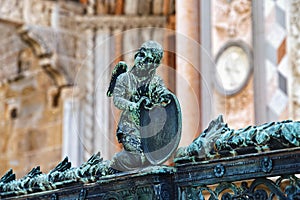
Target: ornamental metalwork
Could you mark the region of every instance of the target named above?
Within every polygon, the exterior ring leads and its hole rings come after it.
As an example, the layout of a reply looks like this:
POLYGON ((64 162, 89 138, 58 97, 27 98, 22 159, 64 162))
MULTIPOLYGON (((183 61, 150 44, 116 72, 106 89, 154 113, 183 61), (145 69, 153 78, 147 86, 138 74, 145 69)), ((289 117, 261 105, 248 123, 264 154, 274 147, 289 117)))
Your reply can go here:
MULTIPOLYGON (((0 180, 0 197, 7 199, 11 198, 26 199, 91 199, 93 198, 100 199, 207 199, 277 199, 290 200, 299 199, 300 195, 300 180, 297 174, 300 173, 300 146, 294 146, 288 148, 278 149, 252 153, 221 157, 220 158, 210 157, 207 161, 194 156, 183 159, 175 159, 176 162, 174 167, 161 166, 151 166, 131 171, 117 173, 114 169, 110 168, 110 162, 102 159, 99 153, 92 155, 90 159, 78 167, 72 167, 67 157, 47 174, 42 173, 39 166, 35 167, 26 175, 22 179, 17 179, 11 168, 0 180)), ((298 122, 289 121, 285 128, 289 127, 289 131, 297 130, 298 122)), ((215 127, 223 127, 217 125, 221 118, 214 120, 211 125, 205 132, 208 133, 215 127)), ((274 125, 267 127, 271 130, 278 130, 277 124, 281 127, 280 123, 274 123, 274 125)))
POLYGON ((279 199, 294 200, 300 197, 300 185, 299 179, 294 175, 287 176, 281 177, 275 180, 271 180, 266 178, 258 178, 251 182, 242 182, 241 184, 225 182, 218 184, 215 189, 211 189, 210 187, 205 185, 188 187, 181 187, 180 190, 179 199, 188 199, 192 200, 197 199, 206 199, 204 194, 209 197, 210 200, 216 200, 220 199, 225 200, 259 200, 274 199, 275 197, 279 199))

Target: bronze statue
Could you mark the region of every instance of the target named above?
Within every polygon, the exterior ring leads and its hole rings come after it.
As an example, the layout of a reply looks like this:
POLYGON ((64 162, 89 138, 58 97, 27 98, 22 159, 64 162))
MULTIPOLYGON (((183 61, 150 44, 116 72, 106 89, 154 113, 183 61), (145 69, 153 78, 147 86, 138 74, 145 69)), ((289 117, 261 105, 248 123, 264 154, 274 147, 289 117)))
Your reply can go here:
POLYGON ((146 41, 140 48, 135 55, 134 65, 128 72, 126 62, 119 62, 116 66, 112 74, 111 82, 108 90, 107 95, 113 97, 113 101, 115 106, 122 111, 116 134, 119 143, 122 143, 124 150, 118 153, 112 158, 111 167, 120 171, 126 171, 148 166, 152 164, 159 164, 166 159, 151 153, 155 151, 159 152, 159 146, 170 144, 170 146, 165 153, 161 152, 165 157, 171 156, 169 154, 177 148, 179 141, 181 129, 181 121, 179 104, 176 98, 165 86, 161 78, 156 75, 156 70, 160 65, 163 55, 163 49, 160 44, 154 41, 146 41), (162 117, 160 116, 167 112, 165 123, 158 131, 150 134, 149 129, 159 129, 155 123, 151 125, 150 121, 162 117), (143 133, 156 135, 155 137, 149 138, 141 136, 143 133), (158 145, 156 150, 150 145, 158 145), (145 149, 148 149, 148 157, 145 153, 145 149), (173 114, 178 115, 171 119, 173 114), (164 143, 161 141, 163 138, 166 142, 164 143), (178 139, 171 141, 174 137, 178 139), (169 133, 173 127, 172 133, 169 133), (152 113, 153 116, 149 118, 152 113))

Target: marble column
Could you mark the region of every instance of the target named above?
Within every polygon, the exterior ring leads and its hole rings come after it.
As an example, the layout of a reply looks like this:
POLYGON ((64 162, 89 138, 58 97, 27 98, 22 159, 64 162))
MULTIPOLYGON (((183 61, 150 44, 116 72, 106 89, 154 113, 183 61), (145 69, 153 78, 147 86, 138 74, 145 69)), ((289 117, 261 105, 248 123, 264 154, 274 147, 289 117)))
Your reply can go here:
POLYGON ((176 3, 176 27, 177 31, 176 40, 176 66, 177 70, 176 77, 176 94, 181 105, 183 126, 182 135, 180 146, 185 146, 191 143, 194 138, 199 134, 201 121, 200 114, 201 101, 200 100, 200 43, 199 45, 200 37, 200 25, 199 16, 200 0, 189 0, 191 1, 178 0, 176 3))
POLYGON ((212 16, 207 14, 207 11, 210 11, 212 2, 208 1, 202 0, 200 5, 201 13, 200 17, 201 25, 201 46, 203 50, 201 52, 201 75, 205 78, 201 78, 201 97, 202 101, 201 110, 201 124, 203 128, 207 127, 212 119, 213 121, 213 100, 212 96, 213 90, 213 75, 212 70, 213 72, 212 51, 212 16))
POLYGON ((86 9, 88 15, 94 15, 95 13, 96 4, 96 0, 87 0, 87 4, 86 9))
MULTIPOLYGON (((138 29, 132 28, 134 29, 131 29, 124 31, 123 36, 123 58, 124 60, 127 64, 130 69, 133 66, 134 62, 134 56, 141 44, 139 40, 140 36, 140 30, 138 29)), ((129 26, 128 28, 130 28, 129 26)))
POLYGON ((110 66, 113 61, 111 58, 110 51, 111 40, 110 39, 110 31, 108 28, 98 29, 96 36, 95 59, 95 101, 94 103, 95 107, 94 124, 95 122, 94 141, 94 148, 95 152, 100 151, 103 158, 106 159, 111 159, 111 158, 115 151, 115 145, 114 141, 115 135, 110 125, 112 114, 111 115, 112 110, 110 108, 110 99, 106 95, 107 89, 109 85, 111 74, 110 66))
MULTIPOLYGON (((123 60, 123 37, 122 33, 123 31, 122 27, 116 27, 116 28, 112 30, 112 43, 110 48, 111 56, 113 63, 111 63, 111 71, 110 69, 111 73, 117 63, 123 60)), ((121 151, 122 147, 122 145, 117 142, 116 132, 120 116, 121 112, 118 108, 115 107, 111 97, 110 105, 111 115, 112 115, 110 121, 111 133, 113 136, 115 140, 115 145, 114 152, 118 152, 121 151)))
POLYGON ((80 166, 83 161, 83 146, 81 141, 83 137, 82 133, 83 123, 82 118, 83 116, 80 110, 80 105, 81 100, 80 93, 78 88, 67 88, 62 91, 63 112, 62 135, 62 158, 68 156, 69 160, 71 161, 73 166, 80 166))
POLYGON ((81 76, 82 81, 79 81, 79 85, 85 90, 85 94, 82 107, 84 115, 84 125, 85 127, 83 140, 84 150, 84 155, 83 155, 85 162, 91 156, 94 151, 93 140, 94 142, 94 89, 95 79, 94 72, 95 74, 94 63, 94 53, 92 50, 94 47, 94 32, 91 30, 86 30, 84 36, 85 36, 86 48, 86 56, 84 64, 84 73, 78 75, 81 76))
MULTIPOLYGON (((152 30, 152 34, 151 39, 155 41, 156 41, 162 45, 164 49, 164 55, 163 59, 166 59, 166 51, 169 51, 169 47, 164 44, 164 39, 166 32, 164 29, 160 28, 153 28, 152 30)), ((165 65, 165 63, 163 60, 162 63, 158 69, 157 68, 157 73, 163 80, 165 85, 170 89, 169 86, 168 81, 169 83, 169 74, 171 69, 169 66, 165 65)))
POLYGON ((263 7, 264 2, 259 0, 252 0, 252 26, 253 42, 252 40, 253 46, 253 50, 254 82, 254 94, 255 102, 254 100, 255 116, 255 123, 260 124, 265 123, 267 118, 266 113, 267 113, 266 106, 266 86, 265 57, 265 36, 264 31, 265 27, 264 18, 264 5, 263 7))

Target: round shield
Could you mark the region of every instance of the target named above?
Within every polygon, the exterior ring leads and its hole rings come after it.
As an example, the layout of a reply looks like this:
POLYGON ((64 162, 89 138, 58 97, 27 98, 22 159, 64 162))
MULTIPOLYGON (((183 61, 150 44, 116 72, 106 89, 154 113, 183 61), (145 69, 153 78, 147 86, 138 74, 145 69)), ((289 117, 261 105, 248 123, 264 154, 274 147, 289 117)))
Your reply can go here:
POLYGON ((165 106, 155 106, 150 109, 146 109, 142 105, 140 115, 140 126, 141 140, 144 153, 147 158, 151 164, 156 165, 161 164, 167 160, 177 148, 179 144, 181 135, 182 125, 181 112, 179 103, 175 95, 170 95, 170 103, 165 106))

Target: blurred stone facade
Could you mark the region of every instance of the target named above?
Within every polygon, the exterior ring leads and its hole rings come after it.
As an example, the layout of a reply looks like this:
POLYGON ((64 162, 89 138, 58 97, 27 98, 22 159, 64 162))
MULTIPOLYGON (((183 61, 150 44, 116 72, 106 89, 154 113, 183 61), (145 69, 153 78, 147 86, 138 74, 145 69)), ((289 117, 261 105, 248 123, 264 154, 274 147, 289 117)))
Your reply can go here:
POLYGON ((174 28, 175 3, 171 0, 135 1, 129 0, 99 1, 43 1, 38 0, 20 1, 8 1, 2 0, 0 11, 1 40, 0 93, 1 97, 0 108, 2 115, 0 116, 1 134, 0 146, 1 150, 0 175, 12 167, 18 176, 22 176, 34 166, 40 165, 43 171, 48 171, 55 166, 62 156, 68 155, 74 163, 78 165, 93 153, 102 149, 101 153, 108 159, 118 149, 114 133, 115 127, 114 115, 111 109, 111 102, 105 95, 108 84, 99 87, 95 86, 98 80, 109 81, 111 69, 120 59, 126 59, 122 52, 138 48, 142 41, 161 36, 153 30, 146 31, 142 34, 137 32, 128 36, 134 35, 138 37, 122 39, 124 36, 116 36, 107 43, 102 44, 104 40, 112 35, 130 29, 147 27, 174 28))

